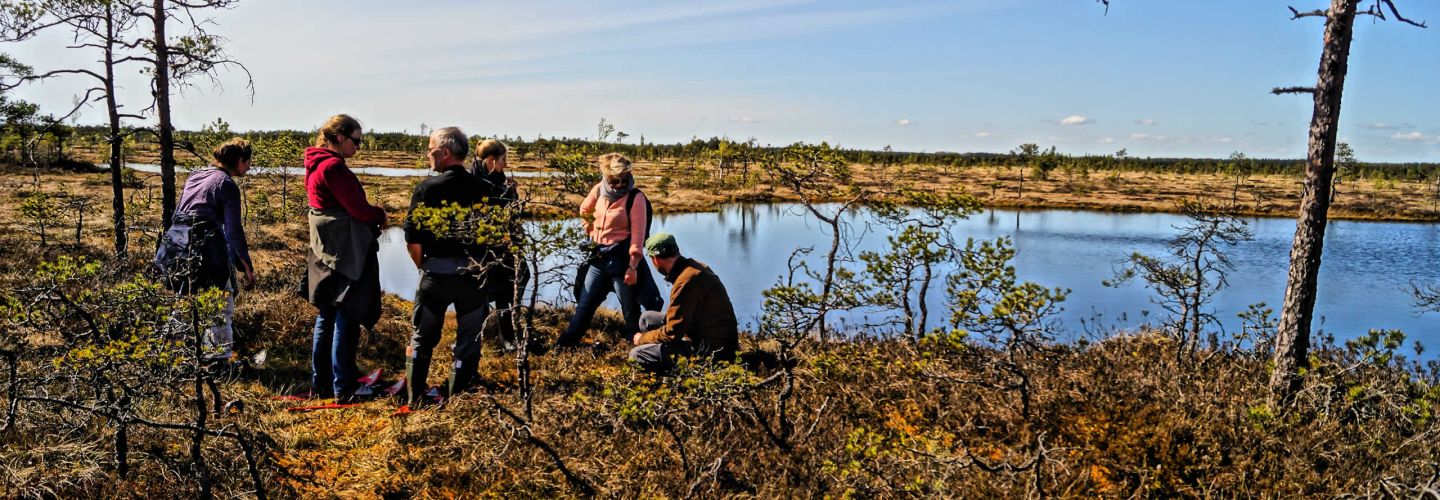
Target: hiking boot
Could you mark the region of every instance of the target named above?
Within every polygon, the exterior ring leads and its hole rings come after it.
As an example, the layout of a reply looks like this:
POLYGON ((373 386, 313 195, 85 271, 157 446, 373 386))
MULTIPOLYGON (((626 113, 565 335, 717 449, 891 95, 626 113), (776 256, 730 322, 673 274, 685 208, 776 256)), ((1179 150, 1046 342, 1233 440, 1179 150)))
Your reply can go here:
POLYGON ((431 387, 425 394, 424 400, 427 404, 440 405, 446 401, 447 397, 442 388, 438 387, 431 387))
POLYGON ((355 403, 370 399, 375 396, 375 391, 371 386, 365 385, 361 385, 349 394, 341 395, 336 398, 337 402, 344 404, 355 403))

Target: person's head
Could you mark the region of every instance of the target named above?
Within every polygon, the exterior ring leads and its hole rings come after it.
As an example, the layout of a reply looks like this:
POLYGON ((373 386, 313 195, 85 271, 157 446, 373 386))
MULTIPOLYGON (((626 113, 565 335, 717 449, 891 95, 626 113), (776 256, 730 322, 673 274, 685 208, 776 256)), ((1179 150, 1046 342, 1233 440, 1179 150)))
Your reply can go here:
POLYGON ((212 155, 218 164, 232 176, 244 176, 249 169, 253 152, 250 143, 244 139, 235 137, 212 150, 212 155))
POLYGON ((658 232, 646 239, 644 250, 649 257, 656 270, 663 274, 668 274, 680 255, 678 245, 673 235, 665 232, 658 232))
POLYGON ((632 178, 632 161, 620 153, 608 153, 598 157, 599 169, 603 177, 603 182, 607 183, 611 188, 618 189, 623 188, 631 182, 632 178))
POLYGON ((495 139, 486 139, 479 144, 476 151, 477 158, 486 172, 503 172, 508 165, 507 158, 508 147, 502 142, 495 139))
POLYGON ((469 148, 467 136, 457 127, 445 127, 433 131, 429 138, 429 148, 427 156, 433 170, 439 171, 454 165, 463 165, 469 148))
POLYGON ((345 158, 353 157, 358 151, 364 140, 360 123, 350 115, 340 114, 332 117, 322 126, 316 138, 315 147, 319 147, 329 149, 338 153, 345 158))

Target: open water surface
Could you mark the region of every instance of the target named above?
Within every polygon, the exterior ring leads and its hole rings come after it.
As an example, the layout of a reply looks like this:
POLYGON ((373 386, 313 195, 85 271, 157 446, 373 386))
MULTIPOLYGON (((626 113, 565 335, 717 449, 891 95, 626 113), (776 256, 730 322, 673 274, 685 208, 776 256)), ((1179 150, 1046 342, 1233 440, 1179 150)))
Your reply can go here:
MULTIPOLYGON (((1119 262, 1134 251, 1157 256, 1166 255, 1167 245, 1187 219, 1173 214, 1129 214, 1063 210, 1018 211, 990 210, 953 223, 949 229, 958 237, 980 239, 1011 238, 1017 255, 1012 262, 1020 279, 1071 290, 1059 318, 1073 339, 1089 326, 1132 327, 1163 313, 1140 282, 1113 289, 1101 283, 1113 277, 1119 262)), ((1332 221, 1327 231, 1313 329, 1331 333, 1338 339, 1352 338, 1373 329, 1398 329, 1431 348, 1424 357, 1431 358, 1440 346, 1436 313, 1418 314, 1408 293, 1410 283, 1440 284, 1440 224, 1344 221, 1332 221)), ((773 285, 786 268, 786 259, 796 247, 815 247, 811 263, 820 263, 830 240, 827 230, 790 204, 738 204, 723 206, 717 212, 656 215, 653 230, 674 233, 684 254, 709 264, 724 281, 742 324, 754 323, 762 305, 761 291, 773 285)), ((1241 327, 1236 314, 1261 301, 1278 312, 1282 300, 1291 241, 1295 227, 1293 218, 1248 219, 1255 238, 1226 249, 1235 267, 1229 277, 1230 286, 1217 294, 1211 305, 1227 332, 1241 327)), ((418 277, 405 252, 402 232, 392 227, 382 238, 382 287, 405 298, 413 297, 418 277)), ((883 227, 864 212, 851 216, 853 252, 881 249, 893 228, 883 227)), ((930 292, 930 327, 940 326, 945 319, 944 284, 938 280, 930 292)), ((831 321, 853 324, 877 321, 861 312, 833 315, 831 321)), ((541 299, 567 301, 559 287, 543 291, 541 299)))

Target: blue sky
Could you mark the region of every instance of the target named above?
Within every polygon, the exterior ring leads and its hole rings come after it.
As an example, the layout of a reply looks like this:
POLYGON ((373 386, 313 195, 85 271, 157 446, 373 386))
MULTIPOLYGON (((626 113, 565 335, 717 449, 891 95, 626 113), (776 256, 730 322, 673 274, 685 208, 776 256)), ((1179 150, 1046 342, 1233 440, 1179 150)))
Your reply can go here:
MULTIPOLYGON (((1268 95, 1273 86, 1313 85, 1320 52, 1321 19, 1290 20, 1286 5, 1321 9, 1322 0, 1114 0, 1109 12, 1089 0, 820 1, 790 0, 709 2, 632 0, 492 2, 449 0, 423 3, 359 0, 246 0, 233 10, 215 14, 216 32, 229 38, 231 51, 256 77, 253 103, 238 74, 221 74, 222 89, 204 82, 178 96, 176 124, 189 129, 223 116, 236 130, 316 127, 331 114, 347 111, 371 129, 394 131, 458 124, 472 134, 591 137, 601 116, 636 138, 667 142, 719 135, 771 144, 827 141, 849 147, 933 151, 1006 151, 1029 141, 1070 153, 1110 153, 1125 147, 1132 156, 1226 156, 1237 150, 1256 157, 1302 157, 1312 103, 1305 97, 1268 95)), ((1341 140, 1352 143, 1362 161, 1440 161, 1440 70, 1440 27, 1426 29, 1361 19, 1357 31, 1342 117, 1341 140)), ((51 37, 0 48, 40 68, 95 60, 92 54, 61 48, 66 39, 51 37)), ((83 81, 57 80, 17 92, 56 110, 72 101, 83 81)), ((1440 1, 1397 0, 1406 16, 1440 25, 1440 1)), ((142 108, 146 86, 137 79, 126 86, 127 100, 142 108)), ((94 109, 81 121, 96 123, 104 116, 94 109)))

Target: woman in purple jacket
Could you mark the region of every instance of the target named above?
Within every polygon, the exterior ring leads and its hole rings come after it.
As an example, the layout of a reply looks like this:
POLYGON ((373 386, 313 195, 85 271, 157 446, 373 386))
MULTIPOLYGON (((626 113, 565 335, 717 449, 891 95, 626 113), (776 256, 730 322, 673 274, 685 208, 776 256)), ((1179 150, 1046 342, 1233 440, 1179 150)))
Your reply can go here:
POLYGON ((233 178, 245 175, 251 164, 252 148, 245 139, 235 138, 216 148, 211 154, 220 166, 196 170, 188 177, 176 210, 175 221, 161 246, 184 246, 191 238, 208 239, 200 251, 199 278, 189 278, 189 285, 182 291, 193 292, 206 286, 216 286, 228 292, 222 321, 208 329, 204 336, 207 360, 229 360, 234 358, 232 320, 236 287, 235 274, 240 273, 239 284, 249 291, 254 285, 255 277, 241 218, 241 193, 233 178))

